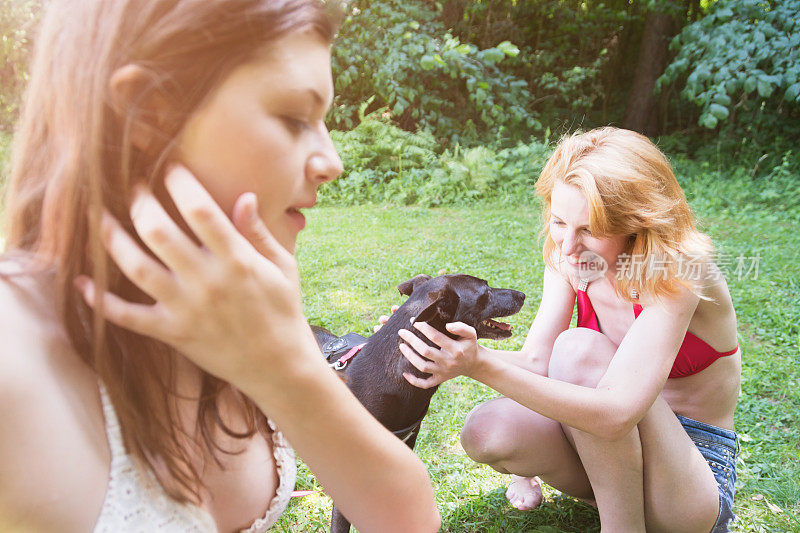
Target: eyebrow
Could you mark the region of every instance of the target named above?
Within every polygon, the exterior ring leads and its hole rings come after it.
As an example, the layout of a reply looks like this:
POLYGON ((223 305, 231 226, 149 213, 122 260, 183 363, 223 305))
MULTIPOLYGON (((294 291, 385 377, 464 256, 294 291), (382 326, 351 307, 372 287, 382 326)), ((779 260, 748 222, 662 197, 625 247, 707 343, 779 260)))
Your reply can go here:
MULTIPOLYGON (((325 100, 317 90, 309 86, 305 91, 306 93, 311 95, 316 105, 320 106, 324 106, 327 110, 331 105, 325 106, 325 104, 325 100)), ((331 104, 332 106, 332 101, 331 104)))

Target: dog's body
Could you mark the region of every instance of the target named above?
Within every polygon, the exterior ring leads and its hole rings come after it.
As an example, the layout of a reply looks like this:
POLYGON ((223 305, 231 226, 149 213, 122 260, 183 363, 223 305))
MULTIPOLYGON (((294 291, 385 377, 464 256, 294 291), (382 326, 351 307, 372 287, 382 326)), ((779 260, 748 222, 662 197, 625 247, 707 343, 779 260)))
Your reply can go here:
MULTIPOLYGON (((416 441, 419 424, 427 412, 435 387, 428 389, 417 388, 406 381, 403 372, 426 377, 408 362, 399 350, 398 330, 409 329, 428 342, 412 325, 412 321, 426 322, 446 334, 445 323, 463 322, 475 328, 479 338, 505 338, 511 336, 511 327, 490 319, 513 315, 521 309, 526 295, 516 290, 491 288, 484 280, 463 274, 432 277, 420 275, 397 286, 400 293, 409 296, 408 300, 395 312, 381 329, 369 338, 359 353, 348 361, 342 372, 350 389, 372 415, 413 449, 416 441)), ((331 526, 332 533, 347 533, 351 525, 334 505, 331 526)), ((336 341, 337 337, 323 328, 313 327, 314 333, 321 348, 336 341)), ((331 363, 339 358, 332 357, 331 363)))

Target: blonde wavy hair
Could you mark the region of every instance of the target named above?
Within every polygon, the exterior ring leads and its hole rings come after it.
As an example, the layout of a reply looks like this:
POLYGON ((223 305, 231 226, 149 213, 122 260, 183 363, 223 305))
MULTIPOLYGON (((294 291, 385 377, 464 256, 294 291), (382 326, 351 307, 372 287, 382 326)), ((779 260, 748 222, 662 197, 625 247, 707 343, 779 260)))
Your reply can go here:
POLYGON ((560 253, 550 234, 549 227, 552 191, 557 182, 575 186, 581 190, 589 205, 590 231, 596 236, 628 235, 629 239, 617 265, 615 288, 621 298, 632 301, 637 294, 658 298, 673 294, 682 286, 702 297, 704 276, 711 263, 713 248, 710 238, 696 229, 696 219, 666 157, 647 137, 632 131, 611 127, 603 127, 583 133, 572 134, 562 139, 547 162, 535 185, 536 194, 543 200, 543 254, 545 263, 556 270, 555 261, 560 253))

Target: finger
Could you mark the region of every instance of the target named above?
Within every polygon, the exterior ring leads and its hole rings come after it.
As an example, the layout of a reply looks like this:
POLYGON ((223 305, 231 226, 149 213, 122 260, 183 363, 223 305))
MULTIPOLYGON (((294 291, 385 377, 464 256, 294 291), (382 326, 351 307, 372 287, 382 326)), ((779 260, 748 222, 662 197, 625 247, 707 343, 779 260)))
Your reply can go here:
POLYGON ((177 274, 184 274, 192 271, 199 264, 203 264, 206 257, 202 251, 178 226, 151 192, 143 188, 137 189, 135 198, 131 207, 131 219, 137 234, 152 252, 172 271, 177 274))
POLYGON ((424 359, 417 354, 412 348, 405 344, 400 344, 399 349, 404 356, 415 368, 421 372, 432 374, 436 367, 431 362, 424 359))
POLYGON ((116 219, 104 210, 102 217, 101 228, 105 247, 110 256, 126 277, 143 291, 156 300, 162 301, 169 300, 175 293, 175 280, 168 270, 141 249, 138 243, 124 230, 116 219))
POLYGON ((411 384, 416 387, 424 389, 428 389, 438 385, 444 381, 437 378, 433 377, 425 379, 420 378, 408 373, 403 373, 403 377, 411 384))
POLYGON ((410 345, 417 353, 426 358, 436 362, 441 362, 443 359, 441 352, 438 348, 430 346, 421 339, 408 330, 402 329, 398 333, 401 339, 410 345))
POLYGON ((424 322, 415 322, 414 327, 433 342, 445 350, 454 347, 458 342, 424 322))
POLYGON ((393 314, 399 309, 399 305, 392 305, 391 308, 391 313, 393 314))
POLYGON ((229 257, 242 242, 244 238, 236 229, 229 218, 190 171, 181 165, 174 165, 167 173, 165 180, 165 185, 175 205, 187 224, 206 248, 218 257, 229 257))
POLYGON ((167 332, 164 318, 157 310, 158 304, 154 305, 137 304, 129 302, 110 292, 105 292, 99 296, 92 280, 85 276, 81 276, 75 280, 76 286, 82 294, 85 301, 93 310, 102 307, 103 317, 107 320, 119 326, 137 333, 165 341, 167 332))
POLYGON ((390 317, 386 315, 381 315, 378 320, 380 324, 384 324, 388 321, 390 317))
POLYGON ((477 334, 475 328, 466 324, 462 322, 455 322, 453 323, 449 323, 445 326, 448 331, 462 338, 469 339, 477 341, 477 334))
POLYGON ((251 193, 245 193, 238 198, 234 205, 232 213, 232 219, 235 227, 250 243, 260 254, 275 263, 285 274, 294 268, 294 260, 292 254, 285 249, 274 237, 258 214, 258 206, 256 194, 251 193))

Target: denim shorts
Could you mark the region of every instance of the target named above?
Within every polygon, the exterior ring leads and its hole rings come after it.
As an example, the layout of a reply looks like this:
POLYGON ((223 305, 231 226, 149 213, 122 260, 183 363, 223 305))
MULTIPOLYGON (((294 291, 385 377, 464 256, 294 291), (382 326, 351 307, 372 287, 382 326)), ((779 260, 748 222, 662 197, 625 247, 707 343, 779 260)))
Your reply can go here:
POLYGON ((709 465, 717 482, 720 504, 718 517, 711 533, 723 533, 729 531, 728 526, 736 517, 733 511, 734 494, 736 477, 735 464, 737 449, 737 436, 735 432, 698 421, 676 414, 678 419, 709 465))

